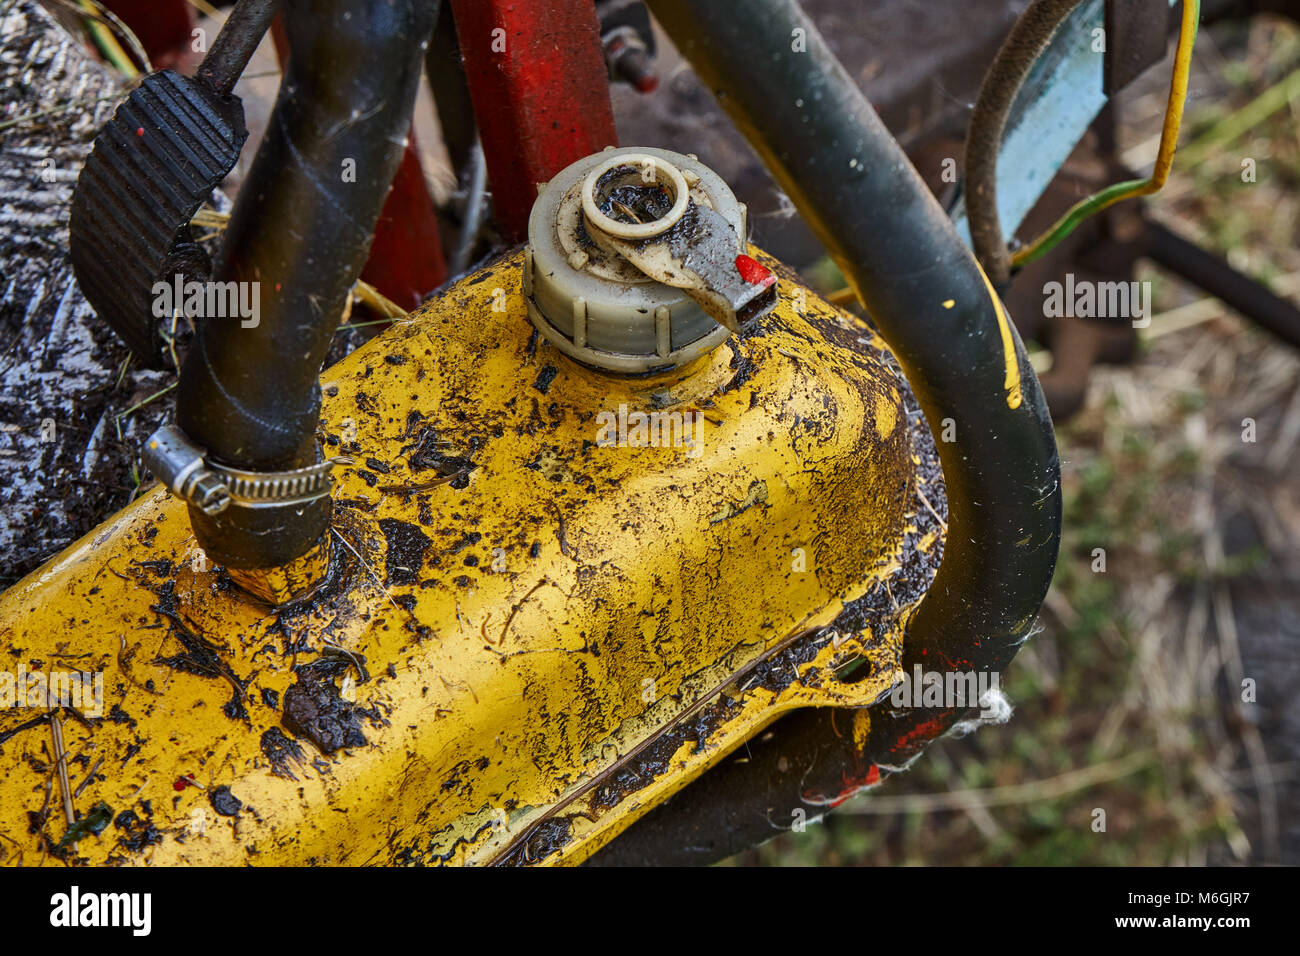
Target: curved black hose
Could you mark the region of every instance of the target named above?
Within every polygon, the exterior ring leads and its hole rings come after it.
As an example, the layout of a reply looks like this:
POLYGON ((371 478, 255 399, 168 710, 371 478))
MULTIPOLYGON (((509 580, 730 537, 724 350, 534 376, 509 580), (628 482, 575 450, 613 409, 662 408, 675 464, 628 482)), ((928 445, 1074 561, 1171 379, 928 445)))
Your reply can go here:
MULTIPOLYGON (((402 154, 435 11, 429 0, 283 0, 290 55, 269 127, 236 201, 222 251, 221 280, 256 283, 261 307, 255 321, 205 320, 185 362, 178 391, 177 424, 221 464, 262 472, 314 464, 320 405, 319 373, 350 292, 367 259, 374 228, 402 154)), ((215 519, 191 508, 196 535, 212 560, 237 568, 277 567, 311 550, 329 524, 329 498, 305 506, 254 509, 232 506, 215 519)))
POLYGON ((1000 288, 1010 279, 1011 258, 998 213, 997 167, 1007 119, 1013 104, 1031 69, 1061 25, 1082 0, 1034 0, 1018 20, 997 54, 983 81, 969 124, 965 148, 965 202, 974 253, 994 284, 1000 288))
MULTIPOLYGON (((1049 588, 1059 545, 1061 505, 1058 456, 1048 411, 1025 351, 975 260, 903 152, 808 19, 792 0, 650 0, 652 11, 761 156, 843 271, 902 364, 935 435, 955 434, 955 442, 938 444, 949 500, 949 528, 942 565, 909 627, 904 644, 904 668, 1002 670, 1021 644, 1049 588)), ((682 796, 660 808, 604 851, 605 860, 634 859, 643 833, 662 847, 694 845, 707 836, 711 850, 696 859, 718 858, 773 834, 769 813, 807 806, 810 818, 825 808, 804 801, 807 786, 864 780, 861 762, 887 768, 903 765, 965 714, 957 709, 890 711, 888 703, 872 708, 868 754, 858 756, 825 710, 800 711, 778 723, 767 755, 714 769, 682 796), (800 748, 810 757, 795 767, 800 748)))

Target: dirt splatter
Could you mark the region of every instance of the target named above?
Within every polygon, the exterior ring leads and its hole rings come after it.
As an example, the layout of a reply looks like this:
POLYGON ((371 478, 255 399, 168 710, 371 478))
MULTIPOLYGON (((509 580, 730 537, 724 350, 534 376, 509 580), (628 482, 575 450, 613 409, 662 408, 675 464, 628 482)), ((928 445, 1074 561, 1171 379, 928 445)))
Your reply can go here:
POLYGON ((233 695, 222 711, 232 719, 248 720, 248 712, 243 699, 249 683, 238 678, 221 656, 221 648, 201 636, 190 631, 177 612, 174 592, 175 582, 168 580, 157 593, 160 601, 151 608, 171 623, 170 635, 184 645, 184 653, 156 658, 154 662, 184 672, 204 677, 225 679, 231 686, 233 695))
POLYGON ((118 846, 132 853, 138 853, 147 847, 161 842, 163 835, 153 822, 152 806, 149 801, 141 801, 141 807, 144 812, 143 820, 134 810, 125 810, 118 814, 114 821, 115 828, 124 832, 118 841, 118 846))
MULTIPOLYGON (((412 471, 417 472, 432 469, 441 477, 450 479, 451 488, 463 489, 468 486, 469 476, 476 466, 471 457, 454 453, 451 444, 442 440, 433 426, 425 425, 418 432, 413 443, 403 448, 401 453, 406 456, 412 471)), ((472 448, 468 455, 473 454, 472 448)))
POLYGON ((287 779, 297 781, 297 777, 292 770, 293 765, 301 768, 303 761, 303 751, 297 741, 287 735, 278 727, 271 727, 264 732, 261 738, 261 751, 270 764, 272 774, 287 779))
POLYGON ((237 816, 244 805, 241 801, 233 795, 229 786, 221 785, 208 791, 210 805, 216 813, 223 816, 237 816))
POLYGON ((547 394, 551 385, 558 374, 558 369, 554 366, 548 364, 542 368, 534 384, 534 388, 544 395, 547 394))
POLYGON ((386 564, 386 584, 390 586, 417 584, 424 561, 424 556, 432 540, 416 525, 394 519, 381 519, 379 526, 387 541, 386 564))
POLYGON ((324 754, 332 754, 341 749, 367 746, 368 742, 359 720, 365 716, 373 725, 382 724, 379 713, 343 699, 334 681, 353 665, 347 659, 329 657, 296 667, 297 682, 285 692, 282 724, 292 733, 311 742, 324 754))

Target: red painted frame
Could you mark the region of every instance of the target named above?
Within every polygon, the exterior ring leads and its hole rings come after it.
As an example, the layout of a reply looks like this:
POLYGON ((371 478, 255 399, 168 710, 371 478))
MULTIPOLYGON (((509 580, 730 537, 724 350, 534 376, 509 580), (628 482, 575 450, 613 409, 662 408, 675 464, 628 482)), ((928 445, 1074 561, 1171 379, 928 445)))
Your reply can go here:
POLYGON ((526 238, 528 217, 537 194, 537 186, 576 160, 617 143, 606 68, 601 47, 597 15, 592 0, 451 0, 465 71, 487 163, 497 224, 508 241, 519 242, 526 238))
POLYGON ((177 66, 190 57, 196 20, 192 6, 185 0, 103 0, 104 6, 123 21, 137 37, 156 69, 177 66))

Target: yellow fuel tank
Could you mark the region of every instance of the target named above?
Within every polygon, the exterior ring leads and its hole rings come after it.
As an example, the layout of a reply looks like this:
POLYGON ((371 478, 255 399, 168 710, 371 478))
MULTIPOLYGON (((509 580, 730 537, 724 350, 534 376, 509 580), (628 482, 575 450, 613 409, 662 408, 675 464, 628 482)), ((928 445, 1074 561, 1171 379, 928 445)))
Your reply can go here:
MULTIPOLYGON (((533 331, 520 290, 521 251, 467 278, 324 373, 323 447, 355 462, 337 475, 329 576, 315 594, 276 609, 247 596, 197 550, 183 504, 157 488, 0 596, 0 637, 12 706, 0 710, 0 854, 4 863, 259 864, 555 863, 580 861, 791 707, 870 705, 897 682, 906 599, 884 609, 877 628, 846 632, 836 621, 847 605, 900 574, 917 532, 917 456, 904 383, 870 328, 782 276, 777 310, 692 365, 655 377, 621 377, 592 370, 562 355, 533 331), (102 690, 62 708, 60 726, 75 823, 66 819, 51 725, 35 679, 73 671, 102 675, 102 690)), ((918 542, 923 553, 941 545, 934 531, 918 542)))

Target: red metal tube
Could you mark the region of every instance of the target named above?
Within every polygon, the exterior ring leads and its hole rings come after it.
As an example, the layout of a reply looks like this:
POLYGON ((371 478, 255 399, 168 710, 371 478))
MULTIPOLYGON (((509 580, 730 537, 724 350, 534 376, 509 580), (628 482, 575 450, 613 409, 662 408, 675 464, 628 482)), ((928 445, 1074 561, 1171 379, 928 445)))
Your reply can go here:
POLYGON ((607 75, 593 0, 451 0, 470 92, 486 158, 497 223, 506 239, 517 243, 526 237, 528 216, 536 196, 536 186, 576 160, 617 143, 607 75))
POLYGON ((194 12, 187 0, 103 0, 105 7, 121 19, 137 37, 156 68, 171 67, 191 53, 192 34, 195 24, 194 12))
POLYGON ((408 311, 415 309, 427 295, 448 277, 434 203, 423 174, 415 134, 412 127, 407 147, 378 221, 370 254, 361 278, 408 311))

